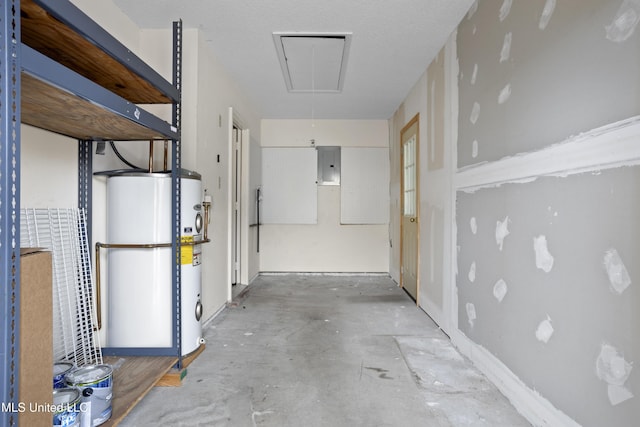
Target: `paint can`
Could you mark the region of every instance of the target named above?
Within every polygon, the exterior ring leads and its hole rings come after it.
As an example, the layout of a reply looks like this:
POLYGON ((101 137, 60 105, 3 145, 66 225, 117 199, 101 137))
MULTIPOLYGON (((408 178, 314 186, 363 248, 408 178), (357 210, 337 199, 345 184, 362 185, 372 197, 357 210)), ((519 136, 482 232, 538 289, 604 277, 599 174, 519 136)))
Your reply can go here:
POLYGON ((66 383, 70 386, 80 388, 80 394, 85 396, 83 416, 85 417, 90 416, 92 426, 97 426, 102 424, 110 418, 112 413, 112 380, 113 382, 112 368, 107 365, 88 365, 79 368, 65 376, 66 383), (89 388, 93 390, 90 392, 84 392, 89 388))
POLYGON ((78 427, 80 420, 80 404, 81 396, 80 391, 76 388, 58 388, 53 390, 53 401, 54 405, 53 422, 53 427, 78 427))
POLYGON ((71 372, 74 368, 74 364, 70 362, 56 362, 53 366, 53 388, 55 389, 62 388, 66 388, 66 384, 64 379, 65 375, 71 372))

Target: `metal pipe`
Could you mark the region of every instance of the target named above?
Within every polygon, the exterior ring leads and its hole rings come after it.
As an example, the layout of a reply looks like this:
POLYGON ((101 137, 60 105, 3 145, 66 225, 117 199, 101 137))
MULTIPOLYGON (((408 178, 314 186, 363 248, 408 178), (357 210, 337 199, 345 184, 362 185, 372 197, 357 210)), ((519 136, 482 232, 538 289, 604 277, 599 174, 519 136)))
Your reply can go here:
POLYGON ((203 203, 204 211, 204 224, 203 239, 207 241, 209 241, 208 236, 208 228, 210 221, 211 196, 207 195, 205 190, 205 199, 203 203))
POLYGON ((154 147, 154 140, 150 140, 149 143, 149 173, 153 173, 153 167, 154 147))
POLYGON ((170 141, 166 140, 164 142, 164 154, 163 171, 167 171, 168 169, 168 154, 169 142, 170 141))
MULTIPOLYGON (((96 279, 96 307, 98 330, 100 330, 102 326, 101 291, 100 248, 110 249, 108 248, 123 249, 148 249, 172 247, 172 243, 161 243, 139 244, 111 244, 96 242, 95 247, 96 269, 95 273, 96 279)), ((206 238, 198 241, 180 242, 179 246, 193 246, 204 243, 208 243, 210 240, 206 238)))

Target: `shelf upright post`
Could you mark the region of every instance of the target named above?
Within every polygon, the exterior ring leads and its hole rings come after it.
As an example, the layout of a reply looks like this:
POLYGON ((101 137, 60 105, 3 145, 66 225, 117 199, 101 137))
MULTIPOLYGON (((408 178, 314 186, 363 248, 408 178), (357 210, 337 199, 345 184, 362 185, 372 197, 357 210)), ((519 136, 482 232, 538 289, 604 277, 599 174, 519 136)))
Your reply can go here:
POLYGON ((87 237, 89 243, 91 246, 92 226, 92 176, 93 170, 92 157, 92 140, 78 140, 78 207, 84 210, 86 223, 87 237))
POLYGON ((178 99, 172 102, 172 124, 177 129, 178 139, 172 140, 172 185, 173 189, 172 218, 173 229, 172 234, 172 255, 174 260, 172 277, 173 287, 173 303, 174 329, 173 333, 174 341, 174 348, 177 352, 178 360, 177 368, 182 368, 181 333, 181 265, 180 249, 181 233, 181 139, 181 131, 182 57, 182 20, 173 23, 173 44, 174 48, 173 61, 173 84, 178 90, 178 99))
POLYGON ((0 221, 0 299, 0 406, 0 426, 16 426, 18 413, 20 336, 20 228, 19 224, 20 200, 20 126, 21 119, 20 108, 20 0, 3 0, 1 4, 2 12, 0 27, 0 221))

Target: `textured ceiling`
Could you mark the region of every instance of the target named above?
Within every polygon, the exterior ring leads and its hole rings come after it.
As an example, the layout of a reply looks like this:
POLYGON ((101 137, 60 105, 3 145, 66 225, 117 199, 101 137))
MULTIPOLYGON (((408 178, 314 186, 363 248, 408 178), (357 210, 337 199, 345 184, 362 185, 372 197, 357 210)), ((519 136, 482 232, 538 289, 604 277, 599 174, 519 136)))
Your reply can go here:
POLYGON ((141 28, 170 28, 173 21, 181 18, 185 28, 199 28, 214 55, 255 105, 263 118, 295 119, 300 118, 333 119, 389 119, 468 10, 474 0, 180 0, 114 0, 115 4, 141 28), (288 93, 276 54, 272 32, 353 32, 343 92, 339 94, 288 93))

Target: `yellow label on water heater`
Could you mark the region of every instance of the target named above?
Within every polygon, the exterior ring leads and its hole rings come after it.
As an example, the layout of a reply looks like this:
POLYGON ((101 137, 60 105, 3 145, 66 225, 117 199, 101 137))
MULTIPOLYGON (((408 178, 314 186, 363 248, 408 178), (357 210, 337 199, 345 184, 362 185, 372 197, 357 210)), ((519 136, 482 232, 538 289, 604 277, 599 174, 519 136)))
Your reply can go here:
POLYGON ((181 236, 181 243, 184 245, 181 245, 181 265, 189 264, 193 264, 193 250, 194 246, 190 243, 194 242, 194 236, 181 236))

